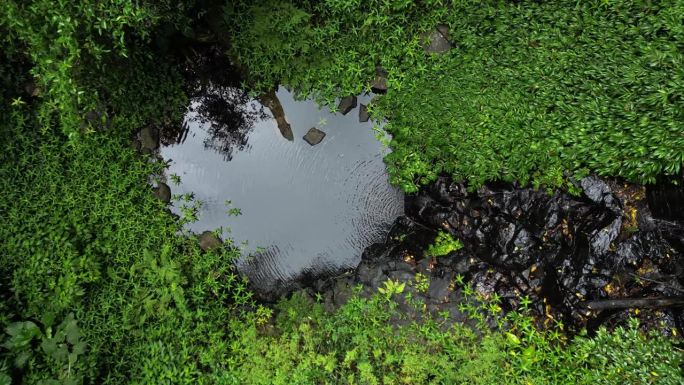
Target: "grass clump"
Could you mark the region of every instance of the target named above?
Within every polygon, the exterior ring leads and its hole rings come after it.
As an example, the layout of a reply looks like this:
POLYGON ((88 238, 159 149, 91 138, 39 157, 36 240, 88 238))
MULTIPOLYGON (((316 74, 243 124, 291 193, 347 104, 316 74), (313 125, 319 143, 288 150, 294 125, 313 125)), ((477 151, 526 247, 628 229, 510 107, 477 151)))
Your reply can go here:
POLYGON ((429 246, 425 253, 425 256, 430 257, 435 257, 444 256, 449 254, 462 248, 463 246, 461 242, 457 239, 447 232, 440 230, 435 238, 434 242, 429 246))

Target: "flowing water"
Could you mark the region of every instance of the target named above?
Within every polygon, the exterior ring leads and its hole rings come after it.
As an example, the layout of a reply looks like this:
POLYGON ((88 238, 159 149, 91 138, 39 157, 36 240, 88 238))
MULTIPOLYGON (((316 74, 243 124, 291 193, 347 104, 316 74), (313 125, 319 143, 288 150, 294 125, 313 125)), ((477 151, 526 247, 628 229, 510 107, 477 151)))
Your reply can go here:
MULTIPOLYGON (((281 88, 277 93, 276 105, 262 98, 263 104, 252 99, 246 99, 233 109, 243 116, 241 126, 226 129, 201 112, 207 100, 195 99, 185 119, 185 131, 161 149, 161 156, 169 162, 168 175, 176 174, 182 179, 179 185, 170 184, 174 194, 194 193, 195 198, 202 202, 198 220, 188 226, 197 233, 222 227, 231 229, 228 236, 238 243, 246 242, 245 255, 237 266, 259 288, 268 292, 304 273, 325 274, 356 266, 364 249, 373 243, 383 241, 394 219, 403 213, 403 193, 389 185, 382 157, 387 150, 376 138, 370 122, 359 123, 359 107, 344 115, 319 107, 312 100, 296 101, 289 92, 281 88), (312 126, 327 133, 322 142, 312 147, 302 138, 312 126), (226 212, 231 208, 239 208, 242 215, 232 216, 226 212), (283 117, 290 124, 283 128, 283 117), (284 129, 292 128, 288 136, 284 129)), ((360 96, 359 103, 368 104, 370 96, 360 96)), ((174 212, 179 213, 178 203, 174 203, 174 212)))

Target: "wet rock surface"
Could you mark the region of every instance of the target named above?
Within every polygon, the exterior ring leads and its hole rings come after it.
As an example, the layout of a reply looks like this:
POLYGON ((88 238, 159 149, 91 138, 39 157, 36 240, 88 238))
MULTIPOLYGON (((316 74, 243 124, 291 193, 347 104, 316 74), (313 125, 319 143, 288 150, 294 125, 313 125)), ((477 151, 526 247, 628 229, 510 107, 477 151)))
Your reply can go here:
POLYGON ((440 54, 448 52, 452 47, 452 46, 448 39, 449 33, 447 25, 440 24, 435 30, 428 32, 423 35, 423 40, 425 40, 424 48, 426 53, 440 54))
MULTIPOLYGON (((358 268, 337 278, 302 281, 310 293, 319 292, 329 308, 337 307, 348 298, 346 288, 361 283, 365 295, 375 292, 389 279, 405 282, 412 297, 422 300, 429 310, 450 312, 457 319, 464 318, 457 312, 457 304, 463 299, 454 283, 459 274, 482 296, 501 295, 504 310, 516 309, 522 296, 531 298, 533 312, 544 322, 561 321, 575 329, 586 327, 592 330, 601 325, 614 325, 632 316, 640 319, 645 326, 668 332, 678 329, 681 336, 683 316, 680 299, 684 296, 684 257, 678 246, 684 233, 684 221, 656 218, 651 212, 644 187, 590 177, 581 181, 584 193, 580 196, 542 191, 505 184, 490 184, 470 193, 464 185, 443 177, 406 200, 406 215, 396 221, 387 242, 368 247, 358 268), (435 259, 423 257, 423 252, 434 239, 438 230, 447 231, 465 245, 461 250, 435 259), (613 305, 629 303, 625 299, 646 299, 651 306, 631 307, 613 305), (422 275, 428 277, 426 285, 417 285, 422 275), (609 307, 596 310, 597 301, 609 307), (659 304, 656 299, 671 299, 659 304), (676 306, 660 306, 669 302, 676 306)), ((413 311, 401 300, 406 311, 413 311)))
POLYGON ((153 127, 147 126, 141 130, 140 135, 140 141, 142 149, 150 151, 156 150, 159 146, 159 133, 157 129, 153 127))

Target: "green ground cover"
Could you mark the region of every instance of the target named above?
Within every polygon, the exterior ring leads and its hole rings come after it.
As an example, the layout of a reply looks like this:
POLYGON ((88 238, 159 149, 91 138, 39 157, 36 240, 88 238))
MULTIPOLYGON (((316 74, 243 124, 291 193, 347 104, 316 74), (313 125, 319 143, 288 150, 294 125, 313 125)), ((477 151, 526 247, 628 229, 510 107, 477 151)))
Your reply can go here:
POLYGON ((568 186, 568 176, 580 177, 592 172, 607 176, 618 176, 636 182, 654 182, 658 175, 678 176, 684 161, 684 52, 683 4, 678 1, 641 2, 637 1, 576 2, 564 1, 529 2, 488 1, 482 2, 333 0, 318 2, 257 1, 242 7, 231 7, 226 17, 236 21, 233 52, 255 78, 254 87, 269 86, 279 81, 306 94, 313 93, 330 104, 335 97, 367 91, 377 63, 389 71, 389 92, 375 103, 375 117, 389 120, 385 127, 393 136, 387 161, 392 181, 410 192, 444 172, 475 186, 489 180, 517 181, 554 188, 568 186), (433 30, 438 23, 447 23, 454 48, 442 56, 423 52, 424 32, 433 30))
MULTIPOLYGON (((253 325, 240 334, 236 344, 243 355, 240 364, 230 369, 230 373, 245 384, 454 384, 519 384, 524 385, 563 384, 679 384, 682 380, 680 369, 681 358, 664 339, 653 334, 648 337, 639 332, 636 323, 610 332, 601 329, 594 337, 579 336, 567 342, 559 329, 539 331, 530 318, 514 312, 498 322, 507 326, 493 331, 489 328, 457 324, 447 327, 445 318, 427 316, 419 321, 406 320, 403 327, 393 327, 391 320, 403 318, 394 301, 403 291, 395 288, 392 292, 377 294, 369 298, 354 297, 333 314, 326 313, 321 305, 298 295, 279 304, 274 329, 269 333, 260 333, 258 328, 253 325)), ((498 315, 496 311, 486 310, 481 306, 469 306, 472 320, 498 315)))

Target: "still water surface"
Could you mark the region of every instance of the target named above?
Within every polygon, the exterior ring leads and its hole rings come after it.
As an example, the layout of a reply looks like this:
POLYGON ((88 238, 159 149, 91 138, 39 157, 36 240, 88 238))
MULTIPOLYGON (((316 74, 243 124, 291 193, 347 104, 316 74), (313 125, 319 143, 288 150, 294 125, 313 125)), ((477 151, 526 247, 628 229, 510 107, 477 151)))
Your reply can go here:
MULTIPOLYGON (((162 147, 161 154, 170 164, 168 173, 181 176, 181 185, 171 185, 174 194, 194 193, 196 199, 202 202, 198 220, 188 227, 197 233, 222 227, 231 229, 229 236, 237 243, 246 242, 245 256, 237 265, 257 287, 268 290, 305 272, 325 274, 357 265, 364 248, 384 239, 393 220, 403 213, 403 195, 399 190, 389 185, 382 157, 386 149, 377 141, 370 122, 359 123, 359 106, 346 115, 332 114, 328 108, 319 108, 312 100, 295 101, 291 93, 281 88, 277 95, 294 138, 291 142, 283 136, 270 110, 251 99, 242 107, 245 113, 258 117, 250 122, 244 138, 226 151, 230 144, 222 146, 209 121, 198 116, 197 108, 191 108, 186 117, 187 130, 178 143, 162 147), (311 127, 316 127, 327 134, 320 144, 313 146, 301 139, 311 127), (243 213, 238 216, 227 215, 227 199, 243 213)), ((371 96, 361 96, 358 103, 368 104, 371 96)), ((179 212, 177 202, 172 210, 179 212)))

